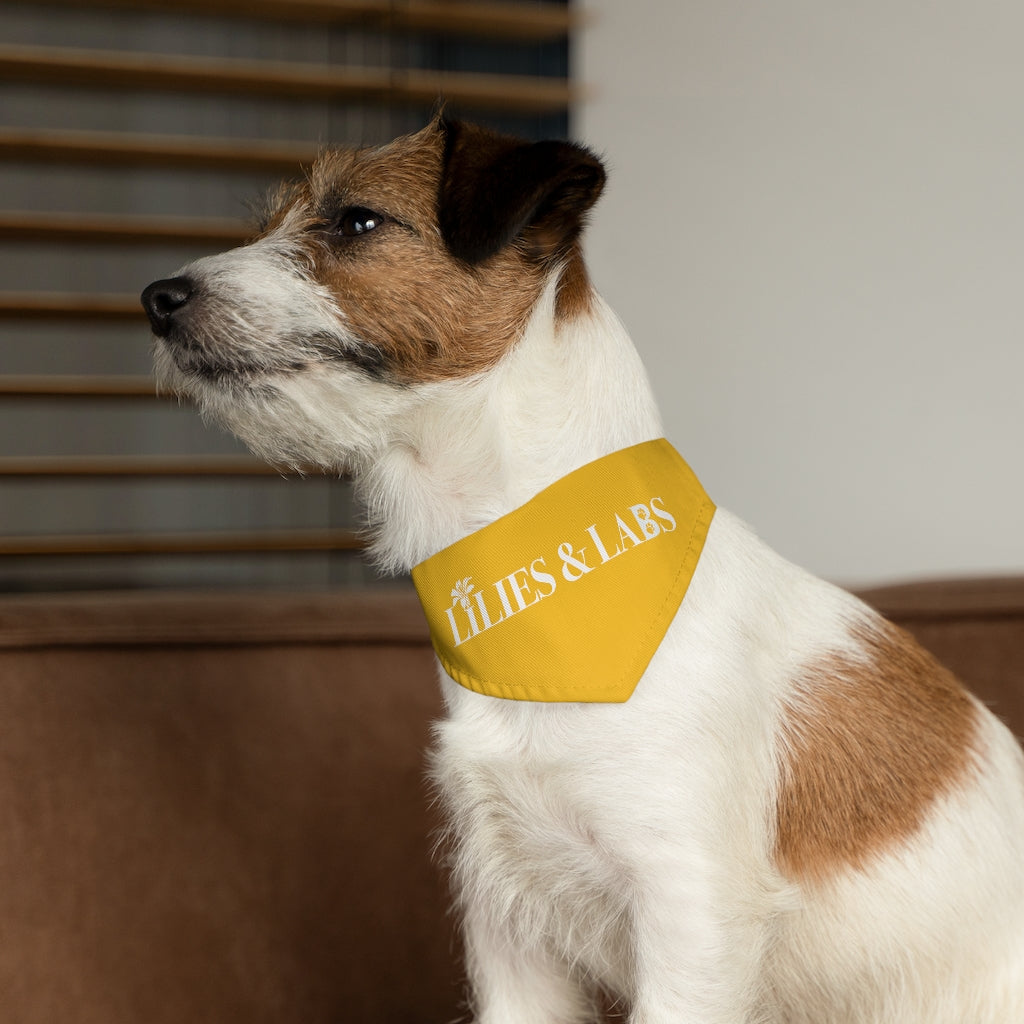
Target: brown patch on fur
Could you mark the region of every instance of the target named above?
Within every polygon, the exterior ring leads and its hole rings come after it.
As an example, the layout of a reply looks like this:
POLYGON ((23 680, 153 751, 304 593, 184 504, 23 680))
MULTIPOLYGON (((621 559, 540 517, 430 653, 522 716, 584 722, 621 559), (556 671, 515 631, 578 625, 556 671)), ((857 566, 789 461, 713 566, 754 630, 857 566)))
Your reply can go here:
POLYGON ((978 709, 956 679, 901 630, 881 620, 860 632, 864 660, 837 653, 808 668, 800 693, 787 708, 783 725, 784 750, 777 810, 776 860, 788 876, 819 883, 845 867, 864 869, 872 859, 914 836, 937 799, 953 790, 970 772, 978 709))
MULTIPOLYGON (((304 211, 300 223, 286 228, 309 236, 308 254, 315 278, 331 290, 351 332, 376 355, 388 374, 410 383, 463 377, 485 371, 499 361, 521 336, 545 283, 546 271, 511 244, 480 265, 470 266, 450 254, 440 238, 437 211, 443 152, 443 137, 436 124, 379 149, 331 151, 313 167, 307 186, 291 199, 290 206, 304 211), (329 230, 332 219, 351 207, 365 207, 387 217, 381 226, 357 239, 332 237, 329 230)), ((274 218, 278 225, 287 222, 287 209, 274 218)))
POLYGON ((558 285, 556 300, 556 318, 563 322, 573 320, 590 312, 593 296, 593 290, 578 242, 573 247, 564 265, 558 285))

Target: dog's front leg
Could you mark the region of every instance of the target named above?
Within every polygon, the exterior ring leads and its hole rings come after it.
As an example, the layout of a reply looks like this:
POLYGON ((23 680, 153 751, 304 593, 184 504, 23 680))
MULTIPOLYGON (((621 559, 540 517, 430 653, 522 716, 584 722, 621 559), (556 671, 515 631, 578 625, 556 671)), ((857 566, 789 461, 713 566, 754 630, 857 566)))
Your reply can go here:
POLYGON ((467 964, 475 1024, 589 1024, 596 1018, 593 1000, 573 977, 567 965, 548 955, 546 951, 510 935, 500 923, 492 920, 485 907, 468 906, 466 910, 463 926, 467 952, 467 964))
POLYGON ((674 863, 649 864, 647 878, 659 878, 661 882, 636 893, 634 911, 634 956, 630 1024, 778 1024, 764 982, 767 924, 762 911, 737 898, 716 870, 701 871, 702 864, 670 858, 674 863))

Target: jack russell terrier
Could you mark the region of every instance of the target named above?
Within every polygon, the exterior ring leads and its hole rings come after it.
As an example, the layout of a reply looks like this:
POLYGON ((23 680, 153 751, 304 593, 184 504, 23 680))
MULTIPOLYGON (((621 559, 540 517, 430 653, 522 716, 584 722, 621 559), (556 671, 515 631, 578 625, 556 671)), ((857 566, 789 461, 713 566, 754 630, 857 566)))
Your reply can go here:
POLYGON ((911 639, 850 595, 786 563, 712 500, 666 441, 645 372, 622 325, 590 286, 580 251, 581 228, 606 179, 600 161, 583 147, 561 142, 528 143, 438 116, 425 130, 380 148, 325 152, 302 183, 281 190, 254 242, 193 263, 144 291, 160 378, 273 462, 350 472, 366 507, 373 554, 387 571, 412 571, 441 664, 447 717, 437 726, 433 773, 449 821, 452 875, 464 930, 473 1013, 478 1024, 575 1024, 596 1019, 600 1000, 615 999, 632 1024, 1007 1024, 1024 1021, 1024 763, 1012 734, 911 639))

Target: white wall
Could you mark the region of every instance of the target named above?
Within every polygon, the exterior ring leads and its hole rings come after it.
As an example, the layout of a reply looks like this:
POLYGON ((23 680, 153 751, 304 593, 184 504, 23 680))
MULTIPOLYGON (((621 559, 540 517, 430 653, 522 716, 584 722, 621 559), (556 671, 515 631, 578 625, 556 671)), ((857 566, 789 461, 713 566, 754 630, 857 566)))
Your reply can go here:
POLYGON ((866 0, 847 4, 818 0, 584 0, 593 20, 582 36, 574 70, 594 91, 574 123, 574 134, 606 156, 612 179, 592 222, 587 245, 593 279, 625 320, 649 366, 670 436, 719 503, 744 516, 778 551, 822 575, 852 584, 931 575, 1024 571, 1024 55, 1024 5, 1014 0, 866 0))

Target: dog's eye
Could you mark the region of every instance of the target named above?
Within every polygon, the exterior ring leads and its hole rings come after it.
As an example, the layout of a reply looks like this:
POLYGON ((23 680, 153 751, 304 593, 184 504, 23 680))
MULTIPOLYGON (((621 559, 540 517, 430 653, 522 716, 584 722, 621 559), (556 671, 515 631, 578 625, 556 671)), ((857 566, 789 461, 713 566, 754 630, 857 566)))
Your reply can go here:
POLYGON ((345 210, 332 226, 333 232, 343 237, 356 237, 372 231, 380 227, 386 220, 385 216, 365 207, 350 207, 345 210))

